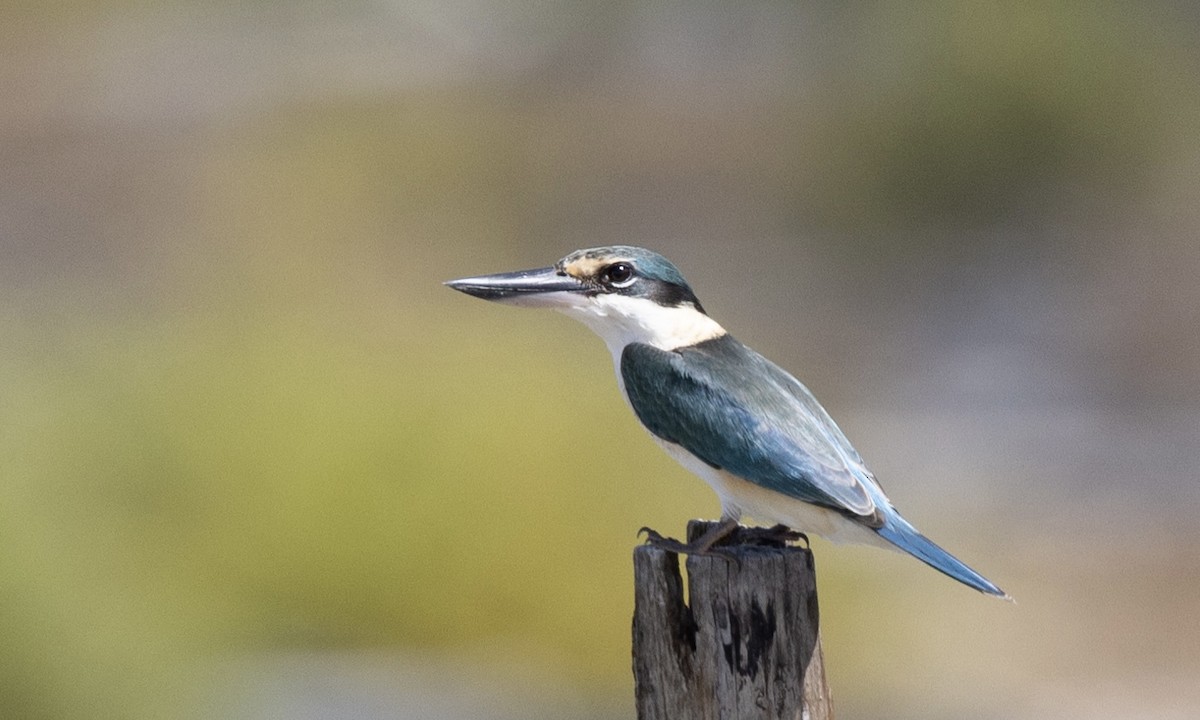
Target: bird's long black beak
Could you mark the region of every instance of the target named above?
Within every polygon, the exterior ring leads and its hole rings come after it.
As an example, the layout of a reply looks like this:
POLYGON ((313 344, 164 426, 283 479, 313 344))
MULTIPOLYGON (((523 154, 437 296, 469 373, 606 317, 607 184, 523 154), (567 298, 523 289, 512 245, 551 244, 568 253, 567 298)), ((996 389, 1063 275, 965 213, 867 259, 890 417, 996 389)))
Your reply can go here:
POLYGON ((517 304, 540 304, 550 293, 581 292, 587 289, 586 285, 573 277, 560 272, 554 267, 535 269, 489 275, 446 281, 445 285, 472 296, 488 300, 513 302, 517 304))

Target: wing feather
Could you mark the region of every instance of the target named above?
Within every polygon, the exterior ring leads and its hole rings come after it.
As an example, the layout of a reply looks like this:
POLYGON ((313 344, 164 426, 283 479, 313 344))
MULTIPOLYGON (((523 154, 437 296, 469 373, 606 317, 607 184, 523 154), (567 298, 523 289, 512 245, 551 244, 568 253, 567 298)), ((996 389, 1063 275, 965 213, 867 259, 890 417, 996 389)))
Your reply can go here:
POLYGON ((869 521, 876 513, 873 489, 883 496, 855 450, 811 393, 797 379, 728 335, 670 352, 635 342, 623 349, 620 371, 633 410, 652 433, 661 438, 680 445, 710 465, 724 469, 741 478, 797 499, 835 509, 869 521))

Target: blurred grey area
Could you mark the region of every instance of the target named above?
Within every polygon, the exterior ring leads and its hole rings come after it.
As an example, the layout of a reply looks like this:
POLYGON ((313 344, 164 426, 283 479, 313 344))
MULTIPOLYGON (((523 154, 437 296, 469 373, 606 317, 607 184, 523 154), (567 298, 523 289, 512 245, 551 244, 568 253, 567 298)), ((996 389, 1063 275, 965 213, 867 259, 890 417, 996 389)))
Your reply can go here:
POLYGON ((839 715, 861 718, 1186 718, 1200 706, 1200 534, 1200 55, 1200 13, 1191 3, 484 2, 17 2, 0 9, 0 328, 8 390, 0 394, 0 606, 13 608, 0 623, 0 717, 632 717, 628 653, 629 551, 639 524, 669 530, 718 509, 706 489, 657 454, 622 408, 602 346, 563 319, 469 303, 438 285, 449 277, 545 265, 579 246, 644 244, 676 261, 714 318, 812 387, 913 522, 1013 593, 1017 606, 988 603, 914 564, 879 553, 817 546, 827 660, 839 715))

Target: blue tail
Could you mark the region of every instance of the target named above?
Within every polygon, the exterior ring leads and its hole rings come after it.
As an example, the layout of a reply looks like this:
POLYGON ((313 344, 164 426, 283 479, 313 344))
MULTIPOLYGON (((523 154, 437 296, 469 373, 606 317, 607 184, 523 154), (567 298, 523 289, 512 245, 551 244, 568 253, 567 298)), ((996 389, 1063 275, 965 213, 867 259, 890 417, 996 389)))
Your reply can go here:
POLYGON ((979 591, 1006 599, 1011 600, 1007 593, 921 534, 912 526, 897 515, 893 515, 887 519, 885 525, 875 532, 902 550, 912 555, 939 571, 979 591))

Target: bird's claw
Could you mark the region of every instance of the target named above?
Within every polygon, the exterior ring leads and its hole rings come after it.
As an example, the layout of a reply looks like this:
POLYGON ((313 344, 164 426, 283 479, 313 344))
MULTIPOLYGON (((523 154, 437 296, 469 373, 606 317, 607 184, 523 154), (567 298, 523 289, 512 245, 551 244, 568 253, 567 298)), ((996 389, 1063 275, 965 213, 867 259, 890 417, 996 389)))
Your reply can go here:
POLYGON ((648 527, 641 527, 638 532, 638 536, 646 535, 645 544, 676 554, 695 556, 716 556, 741 567, 741 562, 736 553, 727 548, 708 546, 698 542, 684 543, 674 538, 667 537, 648 527))
POLYGON ((808 536, 804 533, 793 529, 783 524, 777 524, 761 531, 764 538, 785 544, 802 540, 806 549, 810 549, 810 544, 808 536))
POLYGON ((694 548, 676 539, 664 536, 651 528, 647 527, 641 527, 638 532, 639 536, 646 535, 645 544, 678 554, 690 554, 694 548))
POLYGON ((647 526, 642 526, 637 532, 637 536, 640 537, 643 535, 647 535, 646 544, 650 544, 654 541, 663 539, 662 535, 653 529, 647 526))

